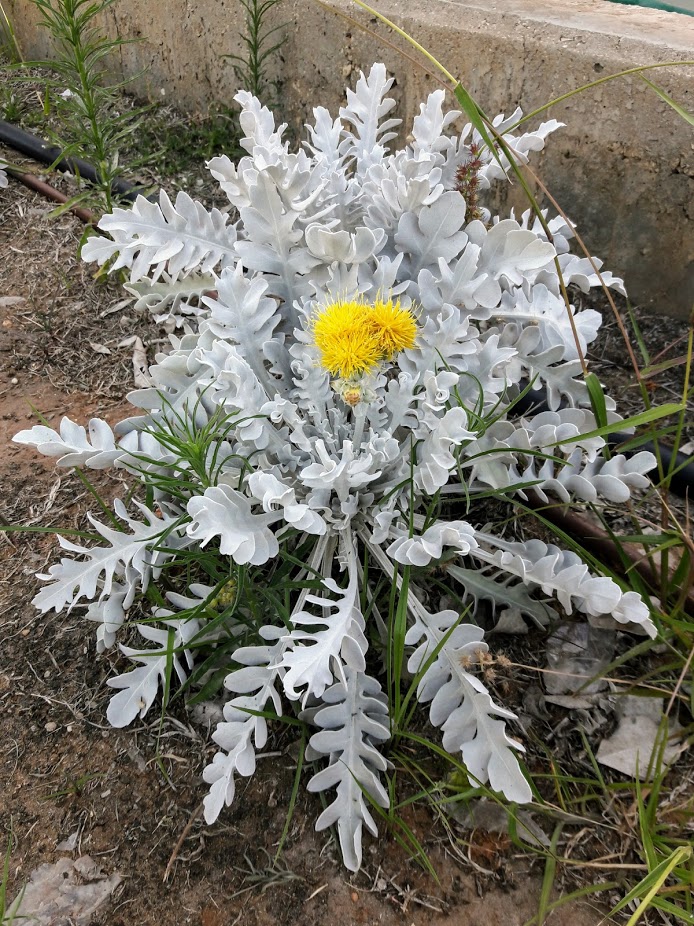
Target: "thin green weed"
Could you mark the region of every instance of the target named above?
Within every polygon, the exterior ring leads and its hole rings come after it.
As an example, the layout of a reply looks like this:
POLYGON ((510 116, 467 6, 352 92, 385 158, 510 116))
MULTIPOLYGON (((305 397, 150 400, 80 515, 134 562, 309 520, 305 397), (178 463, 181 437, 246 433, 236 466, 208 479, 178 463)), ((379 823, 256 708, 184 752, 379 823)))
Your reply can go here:
POLYGON ((6 9, 4 4, 0 1, 0 56, 4 56, 10 62, 17 65, 23 61, 23 57, 20 45, 12 21, 6 9))
POLYGON ((0 875, 0 926, 12 926, 20 920, 26 919, 18 912, 25 892, 25 885, 20 891, 12 904, 10 904, 7 896, 10 874, 10 864, 12 852, 13 838, 12 830, 9 834, 7 848, 4 856, 2 868, 0 875))
POLYGON ((243 89, 253 94, 264 102, 270 102, 267 98, 271 84, 267 69, 270 58, 285 44, 286 36, 276 41, 272 38, 284 28, 285 24, 268 26, 267 20, 272 9, 280 4, 281 0, 238 0, 245 12, 245 31, 239 34, 246 51, 240 55, 226 53, 222 57, 232 62, 233 70, 243 89))
POLYGON ((31 0, 40 14, 40 24, 51 36, 54 58, 26 63, 26 67, 39 67, 54 75, 46 81, 44 109, 48 134, 61 149, 61 159, 79 158, 91 163, 96 171, 96 183, 70 199, 58 212, 84 202, 111 212, 117 200, 114 185, 124 174, 119 153, 141 125, 147 108, 132 108, 123 105, 123 89, 134 77, 115 84, 106 82, 106 64, 112 54, 130 41, 121 38, 109 39, 103 33, 100 24, 104 14, 117 0, 31 0), (48 118, 54 112, 59 127, 49 128, 48 118))

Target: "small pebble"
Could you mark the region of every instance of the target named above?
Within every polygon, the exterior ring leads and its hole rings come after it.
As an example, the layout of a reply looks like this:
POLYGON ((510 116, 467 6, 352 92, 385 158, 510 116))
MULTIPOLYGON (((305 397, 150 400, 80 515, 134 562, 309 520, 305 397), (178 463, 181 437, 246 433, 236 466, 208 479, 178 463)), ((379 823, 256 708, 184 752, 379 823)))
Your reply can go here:
POLYGON ((50 733, 55 731, 57 728, 57 723, 52 721, 45 724, 45 731, 50 733))
POLYGON ((13 377, 10 382, 11 382, 12 385, 18 385, 18 381, 19 382, 17 377, 13 377))

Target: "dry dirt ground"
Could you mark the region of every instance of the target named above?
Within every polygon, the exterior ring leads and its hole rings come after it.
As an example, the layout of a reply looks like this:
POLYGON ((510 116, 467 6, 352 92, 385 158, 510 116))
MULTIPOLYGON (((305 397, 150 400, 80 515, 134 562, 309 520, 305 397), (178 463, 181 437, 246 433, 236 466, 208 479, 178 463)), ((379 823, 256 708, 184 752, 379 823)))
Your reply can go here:
MULTIPOLYGON (((277 866, 271 864, 284 824, 295 768, 291 741, 284 736, 272 742, 251 782, 242 781, 234 807, 211 829, 196 816, 205 789, 200 774, 211 753, 206 729, 194 724, 180 701, 166 718, 117 732, 105 723, 106 681, 120 660, 117 655, 96 657, 93 630, 80 613, 39 615, 30 602, 38 583, 34 576, 57 557, 52 534, 0 533, 0 849, 11 840, 10 898, 39 864, 89 854, 107 874, 118 873, 123 881, 91 922, 113 926, 176 926, 187 922, 199 926, 307 926, 434 923, 438 926, 520 926, 536 913, 542 878, 542 862, 516 850, 507 837, 454 830, 454 840, 424 807, 405 814, 439 875, 439 884, 417 866, 387 833, 367 842, 364 870, 354 878, 341 867, 332 835, 312 831, 320 803, 301 787, 286 846, 277 866), (73 836, 74 851, 58 850, 59 843, 73 836), (181 840, 177 856, 164 880, 174 847, 181 840)), ((70 215, 48 220, 46 202, 13 181, 0 195, 0 434, 1 518, 8 524, 84 526, 84 510, 95 507, 86 487, 47 460, 9 442, 12 434, 37 422, 32 405, 55 424, 64 413, 82 423, 95 414, 112 423, 124 414, 124 396, 132 382, 131 348, 118 348, 121 339, 141 334, 151 357, 160 332, 129 313, 127 306, 109 313, 125 294, 115 284, 96 283, 76 252, 83 226, 70 215)), ((597 926, 605 911, 589 900, 562 908, 549 919, 553 926, 597 926)), ((97 485, 107 497, 123 493, 118 477, 100 476, 97 485)))

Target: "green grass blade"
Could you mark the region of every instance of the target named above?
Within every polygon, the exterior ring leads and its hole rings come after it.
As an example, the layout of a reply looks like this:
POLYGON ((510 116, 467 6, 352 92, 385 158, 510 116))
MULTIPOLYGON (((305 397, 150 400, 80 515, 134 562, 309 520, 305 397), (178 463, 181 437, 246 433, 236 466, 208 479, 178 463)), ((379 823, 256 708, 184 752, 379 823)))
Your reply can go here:
POLYGON ((459 81, 454 88, 455 96, 473 125, 480 135, 491 153, 499 165, 503 168, 497 149, 487 129, 485 122, 486 117, 482 111, 468 92, 459 81))
MULTIPOLYGON (((649 877, 653 882, 637 908, 627 922, 626 926, 634 926, 646 912, 652 904, 653 900, 674 868, 683 861, 691 856, 692 851, 691 847, 680 847, 672 852, 669 858, 665 860, 656 870, 658 874, 654 871, 649 877)), ((641 883, 642 885, 649 879, 644 879, 641 883)))
MULTIPOLYGON (((567 894, 549 904, 546 909, 546 915, 574 900, 578 900, 596 893, 613 890, 620 886, 618 882, 615 881, 611 882, 606 882, 585 886, 567 894)), ((538 916, 536 915, 524 923, 524 926, 537 926, 538 922, 538 916)))
MULTIPOLYGON (((643 412, 625 419, 591 430, 581 435, 582 439, 604 436, 628 428, 635 428, 669 416, 679 414, 682 410, 682 403, 665 403, 667 404, 651 408, 643 412)), ((575 436, 558 441, 556 446, 575 441, 578 439, 575 436)))
POLYGON ((662 62, 629 68, 584 84, 553 99, 520 118, 508 131, 513 131, 523 124, 548 110, 552 107, 585 91, 619 78, 641 73, 648 70, 672 67, 690 66, 694 65, 694 60, 687 60, 683 61, 676 61, 662 62))
POLYGON ((564 823, 559 823, 555 828, 552 836, 546 859, 545 867, 538 906, 537 922, 538 926, 544 926, 549 907, 551 894, 555 879, 557 862, 556 852, 559 838, 563 828, 564 823))
POLYGON ((606 427, 608 424, 607 411, 604 392, 599 380, 595 373, 591 372, 585 378, 585 382, 589 395, 593 412, 599 427, 606 427))
POLYGON ((283 829, 274 859, 274 864, 276 865, 280 857, 288 835, 296 803, 305 756, 307 732, 304 724, 302 731, 300 746, 296 769, 286 817, 283 829))
POLYGON ((642 901, 628 922, 627 926, 633 926, 647 910, 656 894, 661 888, 673 869, 683 862, 691 857, 692 851, 691 846, 677 848, 627 893, 611 912, 612 916, 624 909, 633 901, 643 896, 642 901))
POLYGON ((690 125, 694 127, 694 117, 680 105, 661 88, 651 81, 641 73, 639 75, 642 80, 666 103, 685 121, 690 125))

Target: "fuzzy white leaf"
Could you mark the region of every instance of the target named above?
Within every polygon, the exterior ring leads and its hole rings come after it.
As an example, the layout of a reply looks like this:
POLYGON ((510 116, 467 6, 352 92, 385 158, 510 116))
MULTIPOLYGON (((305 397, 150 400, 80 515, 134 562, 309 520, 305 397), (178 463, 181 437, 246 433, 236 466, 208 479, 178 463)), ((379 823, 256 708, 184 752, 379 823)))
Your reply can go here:
POLYGON ((308 290, 302 278, 316 265, 317 261, 302 244, 303 232, 297 225, 299 212, 286 208, 274 182, 269 174, 263 170, 249 192, 250 204, 239 211, 247 238, 236 243, 236 252, 247 270, 267 274, 268 293, 282 299, 288 307, 293 307, 294 301, 308 290))
POLYGON ((58 457, 57 465, 65 467, 76 467, 87 466, 94 469, 103 469, 113 466, 124 453, 116 444, 113 432, 106 422, 96 418, 90 419, 88 436, 84 427, 77 424, 67 417, 62 417, 59 433, 45 425, 36 425, 30 429, 19 432, 11 439, 16 443, 35 447, 41 454, 52 457, 58 457))
POLYGON ((347 106, 340 108, 340 117, 355 130, 347 135, 345 148, 347 153, 356 159, 357 171, 363 174, 369 166, 380 160, 386 152, 386 143, 397 136, 391 130, 401 124, 399 119, 383 119, 395 107, 395 101, 385 96, 393 83, 393 78, 388 78, 384 64, 373 64, 368 76, 360 75, 354 92, 347 88, 347 106))
POLYGON ((359 595, 357 579, 355 574, 346 589, 342 591, 332 579, 323 579, 323 585, 338 599, 334 602, 330 597, 311 594, 306 595, 306 601, 322 609, 320 617, 304 610, 293 614, 291 620, 294 629, 282 639, 287 648, 281 665, 287 670, 283 680, 285 693, 292 700, 311 695, 319 698, 335 679, 341 679, 345 665, 360 673, 365 669, 365 654, 368 646, 364 633, 364 620, 359 607, 359 595))
MULTIPOLYGON (((98 532, 110 545, 87 548, 59 536, 60 547, 85 557, 80 560, 62 558, 59 564, 52 565, 48 573, 38 577, 49 584, 42 588, 32 601, 43 613, 52 609, 59 613, 68 605, 70 609, 82 598, 106 597, 111 594, 116 580, 121 579, 127 569, 136 574, 141 588, 145 590, 152 575, 156 575, 170 554, 152 549, 159 544, 171 545, 176 541, 170 534, 177 520, 174 516, 159 518, 142 504, 136 503, 146 518, 145 522, 136 521, 128 516, 122 503, 116 499, 114 506, 117 515, 126 522, 131 532, 117 530, 100 522, 90 514, 89 519, 98 532)), ((123 604, 127 607, 131 603, 135 590, 133 585, 123 604)))
POLYGON ((423 668, 437 647, 439 653, 423 674, 418 687, 418 699, 424 703, 431 702, 430 719, 433 725, 443 727, 443 747, 450 752, 460 751, 464 762, 475 779, 504 794, 507 799, 521 803, 531 800, 532 792, 519 767, 514 751, 522 750, 522 746, 507 736, 502 718, 513 719, 513 713, 494 704, 480 680, 462 667, 467 664, 474 665, 479 659, 479 653, 487 650, 481 629, 475 625, 460 623, 457 612, 447 611, 430 614, 420 607, 415 623, 406 636, 406 644, 419 644, 409 660, 409 672, 416 673, 423 668))
POLYGON ((239 120, 242 130, 246 133, 240 144, 252 155, 257 146, 266 151, 275 151, 282 148, 281 138, 286 125, 281 125, 276 128, 273 114, 269 109, 261 104, 259 100, 248 91, 242 90, 237 93, 234 98, 241 106, 239 120))
POLYGON ((491 563, 520 578, 530 587, 540 587, 546 594, 555 595, 568 614, 576 609, 590 615, 596 615, 630 612, 631 617, 621 619, 640 624, 650 636, 655 636, 656 631, 647 608, 639 596, 632 593, 625 606, 623 600, 626 596, 614 580, 608 577, 591 575, 587 565, 574 553, 561 550, 555 546, 536 539, 527 540, 523 543, 506 541, 478 532, 478 540, 482 537, 488 545, 497 548, 495 552, 488 552, 480 545, 472 552, 473 557, 491 563))
MULTIPOLYGON (((239 438, 262 448, 266 447, 270 436, 270 432, 262 410, 267 402, 268 396, 253 369, 240 354, 238 347, 218 339, 210 350, 198 350, 196 357, 201 366, 210 369, 209 375, 198 376, 197 382, 202 388, 213 387, 207 392, 208 396, 230 413, 235 413, 239 438)), ((269 380, 264 369, 260 368, 261 376, 269 380)))
POLYGON ((217 725, 213 738, 223 751, 216 754, 203 773, 203 779, 212 786, 203 803, 206 823, 211 824, 216 820, 223 807, 231 804, 235 795, 235 774, 250 776, 255 769, 255 749, 263 747, 267 740, 267 722, 264 717, 250 711, 263 712, 270 701, 277 715, 282 713, 281 700, 275 684, 281 675, 280 664, 285 645, 277 639, 279 632, 275 627, 266 627, 260 633, 271 644, 245 647, 234 651, 234 661, 246 667, 229 674, 225 680, 225 688, 239 695, 226 703, 224 709, 224 721, 217 725))
POLYGON ((440 259, 449 262, 458 256, 467 243, 468 235, 462 230, 465 224, 466 206, 463 197, 458 192, 450 191, 445 193, 434 203, 421 209, 418 214, 406 212, 400 219, 394 241, 399 251, 403 251, 409 258, 402 268, 414 279, 421 269, 437 264, 440 259))
POLYGON ((164 687, 168 673, 175 674, 182 684, 187 677, 177 651, 184 648, 184 654, 190 664, 190 653, 184 647, 197 633, 200 625, 196 619, 182 620, 164 620, 165 630, 151 625, 137 625, 138 632, 145 638, 160 645, 156 650, 141 650, 121 645, 120 650, 133 661, 141 663, 137 668, 106 681, 110 687, 120 689, 111 699, 107 711, 107 719, 112 726, 119 728, 129 725, 137 716, 144 717, 156 698, 160 687, 164 687))
POLYGON ((97 622, 101 625, 97 629, 97 652, 101 653, 114 645, 117 633, 125 620, 126 612, 125 602, 131 595, 132 583, 124 582, 113 582, 110 594, 90 604, 85 615, 87 619, 97 622))
POLYGON ((480 601, 491 602, 492 615, 496 616, 499 611, 499 620, 504 611, 508 610, 516 615, 530 617, 538 627, 546 627, 551 620, 556 617, 556 612, 548 603, 532 596, 522 582, 515 582, 502 570, 489 567, 485 570, 476 565, 471 569, 449 563, 446 573, 461 584, 463 590, 460 598, 471 607, 465 614, 472 619, 475 615, 480 601))
POLYGON ((442 522, 433 523, 421 536, 404 536, 399 538, 391 544, 387 551, 388 555, 397 562, 407 565, 422 567, 430 564, 432 560, 437 560, 442 557, 444 548, 454 548, 462 554, 466 554, 473 548, 477 546, 474 528, 465 522, 460 521, 442 522))
POLYGON ((272 515, 255 515, 247 498, 237 491, 225 485, 208 488, 202 496, 194 496, 188 503, 188 512, 192 519, 187 528, 187 535, 204 547, 213 539, 220 537, 220 554, 231 556, 239 564, 261 565, 278 554, 278 541, 268 526, 277 518, 272 515))
POLYGON ((157 281, 146 279, 136 282, 125 284, 125 289, 137 297, 134 310, 150 312, 157 323, 165 326, 168 331, 172 330, 183 325, 188 316, 202 314, 200 307, 200 300, 203 294, 213 291, 216 287, 216 279, 213 274, 194 273, 178 278, 172 278, 170 274, 163 273, 162 278, 157 281))
POLYGON ((154 268, 155 278, 165 270, 174 278, 180 273, 195 270, 203 273, 231 264, 236 236, 234 226, 227 226, 228 216, 213 208, 210 213, 200 204, 181 191, 173 204, 163 189, 158 204, 149 202, 144 196, 138 196, 131 209, 116 208, 113 213, 104 215, 98 227, 112 235, 113 242, 97 236, 88 239, 82 249, 82 258, 87 261, 97 261, 100 266, 117 254, 110 273, 122 267, 131 267, 131 281, 136 282, 154 268))
POLYGON ((336 823, 344 862, 349 870, 356 871, 362 866, 362 830, 364 825, 372 834, 377 835, 377 828, 363 791, 381 807, 389 807, 389 797, 377 773, 387 770, 387 762, 373 744, 390 739, 386 700, 377 681, 361 672, 346 667, 344 681, 339 681, 324 692, 322 700, 324 705, 312 716, 312 722, 322 729, 311 737, 310 745, 315 754, 330 756, 329 765, 313 776, 308 785, 308 791, 319 792, 334 787, 338 790, 335 800, 323 811, 315 826, 319 831, 336 823))
POLYGON ((307 505, 298 503, 294 489, 285 485, 273 475, 269 473, 254 473, 249 478, 248 483, 251 494, 260 501, 265 512, 270 513, 281 509, 284 517, 288 524, 300 531, 320 536, 326 533, 327 527, 322 517, 307 505))
POLYGON ((450 473, 455 465, 455 458, 450 450, 467 440, 474 439, 475 434, 467 429, 467 413, 463 408, 455 407, 446 412, 435 429, 418 448, 416 465, 414 471, 415 483, 428 493, 433 494, 448 482, 450 473))
POLYGON ((217 298, 204 297, 203 302, 210 310, 209 328, 217 337, 234 342, 238 352, 250 365, 259 381, 269 386, 269 390, 272 395, 273 388, 265 367, 267 348, 281 319, 276 301, 265 296, 268 286, 267 282, 260 277, 248 279, 244 276, 242 264, 237 264, 236 269, 224 271, 217 282, 217 298))
POLYGON ((541 269, 552 259, 556 252, 554 248, 549 242, 540 240, 532 231, 523 229, 513 219, 501 220, 487 231, 482 223, 478 221, 473 222, 466 228, 471 241, 481 247, 478 266, 479 271, 488 273, 493 279, 504 281, 517 286, 521 285, 527 273, 541 269))

